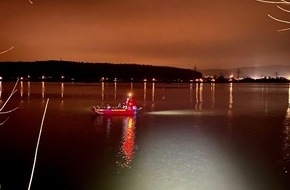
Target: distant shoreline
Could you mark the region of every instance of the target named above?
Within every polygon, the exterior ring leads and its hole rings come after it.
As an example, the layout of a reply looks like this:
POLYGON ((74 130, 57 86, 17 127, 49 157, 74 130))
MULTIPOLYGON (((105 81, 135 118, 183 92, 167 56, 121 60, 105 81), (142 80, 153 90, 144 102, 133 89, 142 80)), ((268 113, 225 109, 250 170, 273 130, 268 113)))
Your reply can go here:
POLYGON ((43 81, 48 82, 105 82, 166 82, 170 83, 174 82, 183 83, 226 83, 230 82, 241 83, 289 83, 289 80, 283 77, 262 77, 258 79, 254 79, 249 77, 243 78, 237 78, 233 76, 213 75, 215 76, 203 76, 203 74, 195 69, 194 70, 165 66, 139 65, 137 64, 123 64, 101 63, 89 63, 65 61, 59 61, 52 60, 48 61, 24 62, 0 62, 0 81, 15 81, 18 79, 24 81, 39 82, 43 81))

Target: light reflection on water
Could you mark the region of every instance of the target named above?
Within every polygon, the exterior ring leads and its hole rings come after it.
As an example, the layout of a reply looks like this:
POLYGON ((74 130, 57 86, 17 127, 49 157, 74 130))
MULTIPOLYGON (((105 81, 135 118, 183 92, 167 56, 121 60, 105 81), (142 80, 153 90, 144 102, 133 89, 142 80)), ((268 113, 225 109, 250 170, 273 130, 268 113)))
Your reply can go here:
POLYGON ((152 86, 152 102, 154 102, 155 98, 155 83, 153 81, 152 86))
POLYGON ((27 83, 27 96, 29 100, 30 98, 31 88, 30 90, 31 86, 29 80, 27 83))
POLYGON ((61 97, 63 100, 64 96, 64 83, 61 83, 61 97))
POLYGON ((21 99, 23 96, 23 87, 24 89, 23 85, 23 81, 21 81, 20 84, 20 93, 21 99))
POLYGON ((231 117, 232 117, 233 102, 233 83, 230 83, 229 86, 229 103, 228 116, 231 117))
POLYGON ((143 91, 144 91, 143 96, 144 102, 146 102, 147 94, 147 84, 148 83, 144 82, 144 86, 143 91))
POLYGON ((281 161, 283 169, 285 173, 289 173, 290 171, 290 136, 290 85, 289 83, 288 96, 288 106, 287 111, 285 116, 284 125, 283 137, 284 141, 283 146, 283 159, 281 161))
POLYGON ((135 129, 136 117, 134 116, 126 117, 128 116, 110 117, 98 116, 100 117, 95 118, 94 126, 99 127, 103 125, 106 127, 106 138, 108 141, 112 140, 113 136, 111 133, 112 128, 121 127, 122 131, 121 130, 120 143, 118 149, 118 153, 116 154, 117 162, 116 160, 116 165, 122 168, 128 168, 130 169, 137 149, 137 145, 135 145, 135 129), (117 122, 120 118, 122 122, 117 122))
POLYGON ((0 103, 2 103, 2 81, 0 81, 0 103))
POLYGON ((197 84, 196 85, 196 101, 195 110, 200 110, 198 111, 202 110, 203 98, 203 83, 199 83, 197 84))
POLYGON ((224 113, 220 113, 209 111, 203 111, 187 110, 168 110, 164 111, 157 111, 147 112, 143 114, 154 115, 172 116, 191 116, 208 116, 221 115, 224 113))
MULTIPOLYGON (((142 190, 185 189, 233 189, 237 190, 248 189, 286 189, 290 186, 277 185, 287 173, 289 169, 289 109, 285 110, 290 104, 290 86, 281 85, 218 84, 167 84, 146 82, 138 84, 116 82, 112 83, 103 82, 94 84, 52 83, 42 82, 37 84, 24 81, 19 86, 20 90, 15 99, 21 98, 21 109, 16 112, 5 126, 0 129, 0 159, 3 163, 8 161, 3 158, 7 145, 12 151, 5 154, 8 158, 11 153, 15 162, 20 162, 24 155, 29 155, 31 151, 26 151, 33 143, 25 144, 24 136, 34 140, 32 131, 40 126, 33 121, 41 112, 44 105, 43 99, 49 97, 52 105, 48 110, 48 118, 43 135, 44 139, 40 147, 42 158, 39 162, 35 188, 58 186, 60 182, 67 189, 138 189, 142 190), (97 117, 91 120, 90 106, 98 104, 117 103, 123 99, 129 91, 133 91, 139 104, 143 106, 142 112, 135 117, 97 117), (46 168, 48 163, 53 163, 55 171, 51 171, 53 176, 62 176, 57 180, 44 178, 48 172, 46 168), (22 145, 16 145, 20 141, 10 142, 11 135, 16 135, 15 139, 21 139, 22 145), (63 161, 53 158, 57 156, 64 157, 66 162, 71 164, 64 165, 63 161), (76 186, 71 188, 69 179, 75 179, 76 186), (18 151, 23 153, 15 156, 18 151), (282 154, 276 156, 277 151, 282 154), (281 164, 276 166, 280 159, 281 164)), ((8 184, 3 176, 8 172, 0 163, 0 182, 3 188, 8 184)), ((0 82, 0 98, 5 99, 10 88, 0 82)), ((22 179, 28 178, 24 169, 22 179)), ((16 173, 15 168, 12 173, 16 173)))
MULTIPOLYGON (((137 165, 132 168, 132 173, 136 174, 131 176, 131 180, 128 183, 127 189, 158 189, 162 190, 169 189, 196 189, 200 190, 205 189, 223 189, 227 190, 234 189, 238 190, 247 189, 242 174, 241 175, 223 152, 217 145, 206 137, 207 136, 197 129, 197 134, 192 134, 193 131, 179 130, 179 131, 172 129, 174 133, 168 132, 162 134, 158 133, 156 134, 156 138, 150 138, 150 141, 146 143, 146 147, 142 150, 141 157, 137 165)), ((126 189, 125 186, 121 189, 126 189)))
POLYGON ((123 128, 122 136, 122 140, 120 150, 118 154, 118 156, 119 160, 116 162, 118 166, 130 168, 134 157, 136 147, 135 142, 135 121, 134 117, 126 117, 125 119, 124 117, 123 125, 122 130, 123 128))
POLYGON ((213 110, 215 106, 215 83, 211 83, 210 85, 212 86, 210 86, 211 92, 211 98, 212 106, 211 106, 213 110))
POLYGON ((41 91, 42 97, 43 100, 45 97, 45 82, 42 82, 42 86, 41 90, 43 91, 41 91))
POLYGON ((284 153, 282 161, 282 166, 285 173, 286 173, 290 172, 289 168, 290 162, 290 108, 288 108, 287 111, 287 113, 285 117, 284 126, 285 127, 283 133, 284 137, 282 138, 284 139, 283 152, 284 153))

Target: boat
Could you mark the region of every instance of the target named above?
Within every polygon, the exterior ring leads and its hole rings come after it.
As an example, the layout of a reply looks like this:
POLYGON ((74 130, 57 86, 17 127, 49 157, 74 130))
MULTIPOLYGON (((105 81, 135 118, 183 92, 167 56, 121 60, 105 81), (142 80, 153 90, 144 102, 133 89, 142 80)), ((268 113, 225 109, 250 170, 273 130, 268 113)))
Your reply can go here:
POLYGON ((136 102, 133 98, 131 94, 129 94, 126 100, 122 105, 120 104, 116 107, 110 107, 107 103, 107 106, 106 107, 94 106, 91 108, 92 112, 96 114, 96 115, 100 115, 115 116, 113 115, 120 116, 131 116, 137 114, 138 111, 142 109, 142 107, 137 108, 136 102))
POLYGON ((119 107, 114 108, 98 107, 93 106, 91 109, 93 112, 94 113, 98 115, 106 115, 111 116, 115 115, 122 116, 131 116, 136 114, 141 108, 137 109, 117 108, 119 107))

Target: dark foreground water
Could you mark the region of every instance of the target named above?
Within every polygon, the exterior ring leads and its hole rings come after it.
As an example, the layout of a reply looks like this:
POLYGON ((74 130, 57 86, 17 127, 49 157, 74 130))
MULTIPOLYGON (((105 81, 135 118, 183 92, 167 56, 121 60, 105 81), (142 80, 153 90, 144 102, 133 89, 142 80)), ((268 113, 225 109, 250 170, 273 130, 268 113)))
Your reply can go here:
MULTIPOLYGON (((288 84, 185 84, 140 83, 136 84, 114 83, 91 83, 87 84, 69 83, 38 83, 20 82, 16 93, 3 111, 19 106, 19 109, 10 114, 0 114, 0 124, 9 116, 9 120, 0 127, 0 190, 19 190, 28 188, 39 130, 46 99, 50 99, 41 137, 31 189, 40 190, 62 189, 81 190, 199 190, 290 190, 290 131, 289 127, 290 117, 290 97, 288 84), (144 108, 136 117, 94 117, 90 111, 91 105, 119 104, 131 90, 133 92, 139 105, 144 108)), ((14 84, 1 82, 0 87, 1 106, 6 100, 14 84)))

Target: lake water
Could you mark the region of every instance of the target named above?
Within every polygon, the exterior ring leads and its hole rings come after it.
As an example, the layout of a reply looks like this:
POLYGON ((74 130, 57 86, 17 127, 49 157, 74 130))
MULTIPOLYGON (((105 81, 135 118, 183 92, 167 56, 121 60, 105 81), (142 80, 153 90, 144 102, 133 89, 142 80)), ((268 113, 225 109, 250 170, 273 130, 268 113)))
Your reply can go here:
MULTIPOLYGON (((132 83, 40 83, 23 81, 18 84, 16 93, 11 99, 3 111, 19 106, 12 114, 0 114, 0 123, 10 116, 6 123, 0 126, 0 190, 16 190, 27 189, 31 174, 37 140, 46 99, 50 98, 43 127, 31 189, 42 190, 60 189, 79 190, 193 190, 290 190, 290 110, 289 105, 290 101, 289 84, 193 84, 132 83), (144 108, 134 117, 113 117, 93 116, 89 108, 94 105, 116 105, 124 100, 128 92, 133 92, 139 106, 144 108)), ((0 82, 0 106, 7 98, 15 83, 0 82)))

